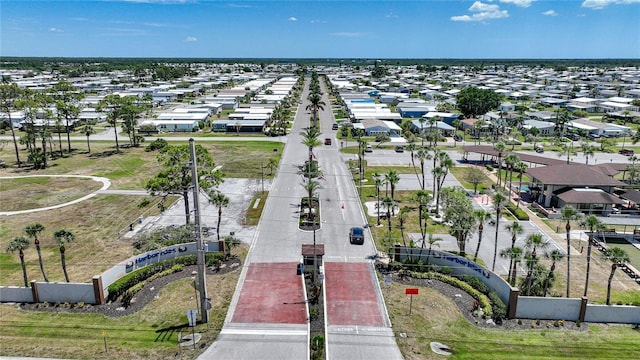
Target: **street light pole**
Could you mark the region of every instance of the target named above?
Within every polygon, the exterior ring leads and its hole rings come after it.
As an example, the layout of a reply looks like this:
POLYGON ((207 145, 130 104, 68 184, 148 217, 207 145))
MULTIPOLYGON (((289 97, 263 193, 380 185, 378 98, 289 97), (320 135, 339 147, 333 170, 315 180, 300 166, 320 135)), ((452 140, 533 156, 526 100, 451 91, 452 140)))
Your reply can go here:
POLYGON ((207 295, 205 273, 205 253, 202 239, 202 235, 200 219, 201 213, 199 199, 199 187, 197 165, 196 160, 195 141, 192 137, 189 141, 189 145, 191 166, 193 189, 193 196, 195 216, 195 232, 197 252, 197 270, 198 274, 197 278, 200 295, 200 299, 201 319, 202 323, 208 323, 207 299, 207 295))

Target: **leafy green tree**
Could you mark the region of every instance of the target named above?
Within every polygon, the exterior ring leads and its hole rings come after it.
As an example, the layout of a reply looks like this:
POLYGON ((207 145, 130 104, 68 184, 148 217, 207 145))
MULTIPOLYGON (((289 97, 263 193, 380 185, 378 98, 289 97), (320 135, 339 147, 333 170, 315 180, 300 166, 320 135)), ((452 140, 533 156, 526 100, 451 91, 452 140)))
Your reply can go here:
POLYGON ((61 264, 65 278, 66 282, 69 282, 69 278, 66 267, 66 249, 65 244, 70 242, 75 239, 75 234, 68 230, 64 229, 56 230, 53 235, 58 244, 61 258, 61 264))
POLYGON ((12 119, 11 117, 11 113, 14 107, 15 100, 19 98, 22 94, 22 90, 15 83, 9 84, 2 83, 4 84, 0 84, 0 110, 6 114, 8 121, 13 141, 17 164, 20 168, 21 163, 18 144, 18 140, 16 137, 12 119))
POLYGON ((501 187, 502 169, 502 160, 504 152, 506 148, 505 144, 502 141, 498 141, 494 146, 494 150, 498 152, 498 180, 497 185, 501 187))
POLYGON ((26 265, 24 259, 24 250, 28 248, 30 242, 23 236, 18 236, 20 237, 15 237, 11 240, 7 246, 6 250, 13 253, 16 249, 19 253, 19 256, 23 273, 24 286, 28 288, 28 279, 26 269, 26 265))
POLYGON ((100 100, 96 109, 97 110, 105 113, 107 117, 107 121, 114 129, 115 134, 116 152, 119 154, 120 150, 118 138, 118 130, 117 126, 120 119, 122 118, 124 110, 123 108, 126 106, 126 100, 117 94, 106 95, 102 100, 100 100))
POLYGON ((63 80, 53 85, 50 92, 55 102, 57 113, 65 122, 65 130, 67 137, 68 152, 71 153, 70 132, 71 134, 72 121, 76 120, 81 111, 80 100, 84 97, 82 92, 78 91, 76 87, 66 80, 63 80))
POLYGON ((466 118, 475 118, 480 115, 484 115, 489 111, 498 107, 502 99, 500 95, 489 89, 480 89, 476 87, 470 86, 461 90, 456 97, 456 103, 458 108, 466 118))
MULTIPOLYGON (((184 203, 186 224, 190 224, 190 214, 189 195, 192 185, 192 175, 189 145, 182 145, 174 146, 170 145, 163 148, 158 156, 158 162, 162 165, 162 169, 152 178, 147 181, 145 187, 151 194, 155 195, 162 196, 162 208, 164 208, 164 202, 169 195, 177 195, 182 196, 184 203)), ((200 145, 196 145, 195 150, 200 189, 209 189, 214 188, 220 184, 223 180, 223 175, 219 170, 215 170, 215 164, 207 149, 200 145)))
POLYGON ((444 215, 443 217, 445 221, 453 224, 450 228, 450 234, 455 237, 460 251, 460 256, 466 257, 466 242, 469 235, 473 233, 477 224, 477 217, 475 216, 471 200, 468 198, 465 190, 459 187, 451 187, 442 189, 442 201, 444 215))
MULTIPOLYGON (((429 262, 429 258, 431 254, 433 245, 440 247, 439 242, 443 241, 443 238, 439 237, 434 237, 433 233, 429 233, 428 239, 429 249, 428 247, 428 252, 426 260, 427 264, 429 262)), ((423 242, 423 246, 424 248, 424 244, 423 242)))
POLYGON ((400 180, 400 178, 396 170, 389 170, 385 175, 385 181, 390 187, 390 194, 391 198, 395 201, 395 189, 396 185, 400 180))
POLYGON ((39 236, 46 228, 40 223, 33 223, 28 225, 24 228, 24 232, 31 238, 33 239, 36 249, 38 257, 40 269, 43 276, 44 282, 49 282, 44 269, 42 258, 39 236))
POLYGON ((418 203, 418 220, 421 236, 422 243, 422 247, 424 247, 425 238, 427 231, 428 221, 428 217, 427 206, 432 197, 426 190, 418 190, 415 195, 415 198, 418 203))
POLYGON ((588 165, 590 156, 594 156, 596 148, 593 146, 587 143, 582 143, 581 145, 582 151, 586 159, 586 160, 585 164, 588 165))
POLYGON ((476 167, 467 167, 466 170, 464 179, 468 182, 472 184, 474 189, 474 194, 477 194, 478 190, 478 186, 483 182, 486 177, 484 173, 480 168, 476 167))
POLYGON ((565 205, 561 210, 562 219, 566 221, 566 226, 567 252, 567 284, 566 297, 569 298, 570 296, 570 271, 571 267, 570 258, 570 249, 571 251, 570 236, 571 226, 570 222, 577 220, 581 217, 581 213, 574 208, 570 205, 565 205))
POLYGON ((630 257, 626 251, 618 247, 611 247, 604 257, 612 262, 610 275, 608 279, 607 291, 606 302, 607 305, 610 305, 611 284, 617 267, 623 266, 625 263, 630 261, 630 257))
POLYGON ((503 258, 509 258, 511 266, 510 267, 508 276, 508 280, 511 286, 515 286, 517 274, 517 268, 518 264, 523 260, 524 251, 521 247, 515 246, 514 247, 504 248, 500 252, 500 256, 503 258))

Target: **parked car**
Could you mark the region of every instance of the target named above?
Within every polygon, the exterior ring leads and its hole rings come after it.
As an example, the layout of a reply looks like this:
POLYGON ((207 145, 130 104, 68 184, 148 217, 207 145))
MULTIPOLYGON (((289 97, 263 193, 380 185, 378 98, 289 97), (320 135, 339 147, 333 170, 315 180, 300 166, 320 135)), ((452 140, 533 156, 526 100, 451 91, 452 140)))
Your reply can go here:
POLYGON ((339 127, 337 123, 334 123, 332 126, 332 130, 338 130, 339 127))
POLYGON ((332 142, 331 138, 325 138, 324 143, 326 145, 331 145, 332 143, 332 142))
POLYGON ((349 240, 351 244, 360 244, 360 245, 364 244, 364 229, 361 227, 352 227, 349 232, 349 240))
POLYGON ((631 156, 634 155, 634 150, 630 149, 620 149, 618 152, 619 154, 627 156, 631 156))
POLYGON ((367 144, 365 150, 363 150, 367 153, 369 153, 373 152, 372 146, 369 144, 367 144))
POLYGON ((399 153, 403 153, 404 151, 404 149, 402 145, 397 145, 395 148, 395 152, 399 153))
POLYGON ((463 139, 461 135, 456 134, 456 135, 453 136, 454 140, 458 142, 462 141, 463 139))
POLYGON ((538 153, 544 153, 544 147, 541 145, 537 145, 535 148, 535 152, 538 153))
POLYGON ((581 137, 577 134, 569 134, 565 135, 565 137, 573 141, 578 141, 580 138, 581 137))
POLYGON ((591 133, 587 135, 587 138, 592 140, 596 140, 596 139, 600 138, 600 135, 596 134, 593 134, 591 133))

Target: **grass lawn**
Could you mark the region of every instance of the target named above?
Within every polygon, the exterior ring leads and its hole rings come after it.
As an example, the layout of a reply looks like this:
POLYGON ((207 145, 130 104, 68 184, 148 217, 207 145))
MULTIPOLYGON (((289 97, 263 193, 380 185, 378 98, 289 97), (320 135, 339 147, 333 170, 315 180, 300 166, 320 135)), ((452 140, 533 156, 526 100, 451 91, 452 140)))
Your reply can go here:
MULTIPOLYGON (((117 318, 109 318, 99 314, 81 314, 23 311, 15 305, 0 305, 0 356, 43 356, 59 358, 96 359, 175 359, 178 352, 177 341, 179 331, 186 335, 191 333, 185 311, 195 307, 192 280, 188 277, 169 284, 160 291, 158 298, 136 314, 117 318), (104 352, 103 332, 106 334, 108 352, 104 352)), ((199 344, 210 345, 215 339, 221 328, 240 274, 240 269, 223 275, 207 275, 208 296, 212 297, 213 308, 210 313, 209 329, 203 324, 198 325, 194 331, 202 333, 203 338, 199 344)), ((195 358, 196 354, 192 348, 182 347, 182 357, 188 359, 195 358)), ((247 249, 243 247, 242 252, 243 259, 247 249)))
MULTIPOLYGON (((404 292, 407 286, 395 283, 390 286, 383 286, 383 292, 398 344, 405 359, 410 360, 437 359, 564 359, 570 358, 581 359, 637 359, 640 353, 639 330, 635 330, 630 326, 587 325, 589 330, 583 331, 559 330, 554 328, 547 329, 545 321, 529 330, 500 330, 479 328, 471 324, 460 314, 459 310, 452 300, 436 291, 428 288, 420 288, 420 294, 413 296, 412 314, 408 316, 409 298, 404 292), (429 344, 433 341, 441 342, 453 348, 455 352, 453 356, 447 357, 436 355, 430 349, 429 344), (399 337, 399 333, 405 333, 407 337, 399 337)), ((525 323, 535 323, 535 320, 525 320, 525 323)))

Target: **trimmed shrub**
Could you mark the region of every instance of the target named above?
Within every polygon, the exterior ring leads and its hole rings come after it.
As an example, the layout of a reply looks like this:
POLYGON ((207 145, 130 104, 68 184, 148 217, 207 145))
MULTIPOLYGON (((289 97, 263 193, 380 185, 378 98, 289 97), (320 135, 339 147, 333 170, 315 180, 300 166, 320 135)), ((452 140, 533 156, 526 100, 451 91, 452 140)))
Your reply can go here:
POLYGON ((493 310, 492 318, 497 321, 501 321, 502 319, 506 318, 507 312, 506 306, 504 303, 495 292, 489 292, 488 296, 492 304, 493 310))
POLYGON ((432 279, 441 281, 450 285, 458 288, 466 292, 471 296, 478 301, 486 317, 492 316, 493 312, 492 307, 488 297, 472 287, 471 285, 459 279, 439 273, 435 272, 423 273, 414 272, 410 272, 409 276, 416 278, 423 279, 432 279))
POLYGON ((506 207, 518 220, 523 220, 527 221, 530 219, 528 215, 523 209, 517 208, 517 206, 512 203, 508 203, 506 207))
POLYGON ((468 275, 464 275, 459 278, 469 284, 474 288, 484 294, 487 295, 489 294, 489 287, 477 278, 473 276, 468 275))

